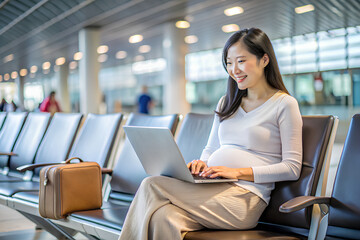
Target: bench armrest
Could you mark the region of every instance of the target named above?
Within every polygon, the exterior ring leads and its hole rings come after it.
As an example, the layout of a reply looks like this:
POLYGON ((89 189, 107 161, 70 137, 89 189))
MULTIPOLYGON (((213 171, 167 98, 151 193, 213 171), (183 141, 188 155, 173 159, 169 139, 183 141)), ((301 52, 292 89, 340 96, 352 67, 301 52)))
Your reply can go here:
POLYGON ((36 168, 41 167, 53 165, 64 164, 62 163, 43 163, 41 164, 30 164, 21 166, 17 168, 18 171, 23 172, 30 170, 32 170, 36 168))
POLYGON ((8 153, 0 152, 0 155, 3 156, 3 155, 8 156, 18 156, 18 154, 12 152, 8 153))
POLYGON ((283 204, 279 207, 279 211, 283 213, 289 213, 297 211, 303 209, 303 208, 311 206, 315 204, 322 204, 329 205, 330 203, 330 197, 326 197, 306 196, 301 196, 292 199, 283 204))
POLYGON ((113 175, 112 174, 113 170, 108 168, 101 168, 102 175, 103 174, 113 175))

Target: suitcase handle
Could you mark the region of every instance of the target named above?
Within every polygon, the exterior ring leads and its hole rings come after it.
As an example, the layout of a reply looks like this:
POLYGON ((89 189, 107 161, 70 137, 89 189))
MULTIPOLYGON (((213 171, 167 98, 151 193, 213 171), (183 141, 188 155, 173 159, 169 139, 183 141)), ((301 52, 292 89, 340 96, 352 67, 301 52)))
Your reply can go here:
POLYGON ((68 159, 65 161, 65 164, 69 164, 72 162, 70 161, 76 159, 79 160, 80 162, 84 162, 83 161, 81 158, 77 157, 73 157, 68 159))

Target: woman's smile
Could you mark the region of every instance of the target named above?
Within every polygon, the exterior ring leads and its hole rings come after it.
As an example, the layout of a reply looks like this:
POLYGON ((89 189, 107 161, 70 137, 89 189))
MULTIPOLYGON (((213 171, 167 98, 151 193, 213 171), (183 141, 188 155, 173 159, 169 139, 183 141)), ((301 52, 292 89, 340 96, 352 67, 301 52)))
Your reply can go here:
POLYGON ((242 75, 244 76, 235 76, 237 82, 240 83, 244 81, 247 77, 247 75, 242 75))

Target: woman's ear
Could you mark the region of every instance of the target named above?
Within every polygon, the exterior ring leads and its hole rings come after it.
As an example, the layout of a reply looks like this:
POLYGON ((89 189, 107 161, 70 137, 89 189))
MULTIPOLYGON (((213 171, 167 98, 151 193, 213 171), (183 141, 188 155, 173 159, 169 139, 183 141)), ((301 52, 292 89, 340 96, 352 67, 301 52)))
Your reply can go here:
POLYGON ((262 59, 263 64, 264 68, 268 65, 269 61, 269 56, 265 53, 262 59))

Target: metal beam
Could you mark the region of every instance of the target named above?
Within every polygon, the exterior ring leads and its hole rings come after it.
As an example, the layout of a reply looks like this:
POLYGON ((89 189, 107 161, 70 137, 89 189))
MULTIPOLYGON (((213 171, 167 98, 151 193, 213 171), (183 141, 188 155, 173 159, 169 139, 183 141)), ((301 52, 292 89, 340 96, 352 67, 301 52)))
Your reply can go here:
POLYGON ((11 28, 15 25, 17 24, 32 13, 44 4, 50 0, 42 0, 42 1, 38 3, 25 12, 8 24, 5 27, 0 30, 0 35, 1 35, 11 28))

